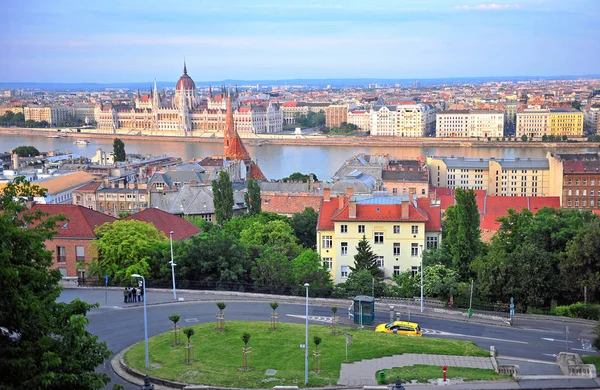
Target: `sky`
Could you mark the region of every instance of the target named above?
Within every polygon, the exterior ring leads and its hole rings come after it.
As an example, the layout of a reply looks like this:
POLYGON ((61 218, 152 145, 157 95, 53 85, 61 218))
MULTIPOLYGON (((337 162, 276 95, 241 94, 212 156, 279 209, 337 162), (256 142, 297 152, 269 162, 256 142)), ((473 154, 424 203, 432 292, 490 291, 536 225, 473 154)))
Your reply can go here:
POLYGON ((263 80, 306 78, 410 78, 419 79, 454 77, 582 75, 600 73, 600 0, 379 0, 375 1, 331 0, 197 0, 193 1, 135 0, 62 0, 58 1, 2 0, 0 7, 0 82, 121 82, 176 81, 182 73, 182 65, 185 58, 189 75, 197 81, 216 81, 228 79, 263 80))

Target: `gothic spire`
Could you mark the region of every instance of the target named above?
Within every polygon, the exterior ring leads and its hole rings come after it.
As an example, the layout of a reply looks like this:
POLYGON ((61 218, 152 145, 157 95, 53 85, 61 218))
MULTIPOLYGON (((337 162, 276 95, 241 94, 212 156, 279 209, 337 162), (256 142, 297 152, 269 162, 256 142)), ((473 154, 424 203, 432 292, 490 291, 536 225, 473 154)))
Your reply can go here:
POLYGON ((184 60, 184 67, 183 69, 184 75, 187 75, 187 71, 185 57, 184 60))

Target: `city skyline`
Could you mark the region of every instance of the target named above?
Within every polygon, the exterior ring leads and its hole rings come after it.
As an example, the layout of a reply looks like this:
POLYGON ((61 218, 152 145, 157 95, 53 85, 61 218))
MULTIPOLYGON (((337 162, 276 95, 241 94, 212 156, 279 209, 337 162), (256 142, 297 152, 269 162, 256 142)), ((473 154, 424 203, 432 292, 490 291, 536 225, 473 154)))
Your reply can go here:
POLYGON ((600 4, 592 0, 582 0, 568 5, 556 0, 484 0, 379 2, 375 6, 359 1, 341 3, 292 1, 283 4, 274 0, 264 0, 257 5, 235 0, 216 6, 206 2, 169 4, 153 1, 120 3, 108 1, 99 6, 68 1, 57 4, 9 2, 4 7, 7 22, 3 33, 6 38, 0 46, 7 55, 0 57, 0 82, 133 82, 147 80, 176 80, 184 58, 193 77, 198 80, 248 79, 397 78, 479 77, 585 75, 599 73, 594 65, 600 58, 600 26, 596 23, 600 10, 600 4))

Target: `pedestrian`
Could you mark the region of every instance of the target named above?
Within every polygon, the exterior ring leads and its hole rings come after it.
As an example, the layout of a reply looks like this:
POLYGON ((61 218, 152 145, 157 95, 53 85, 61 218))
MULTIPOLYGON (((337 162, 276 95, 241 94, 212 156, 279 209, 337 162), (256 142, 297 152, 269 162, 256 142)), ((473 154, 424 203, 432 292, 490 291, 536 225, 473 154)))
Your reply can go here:
POLYGON ((128 294, 128 302, 130 303, 132 302, 131 289, 129 288, 127 288, 128 294))
POLYGON ((140 287, 139 286, 137 290, 138 298, 138 302, 142 302, 142 288, 140 287))
POLYGON ((144 289, 140 289, 140 291, 139 292, 141 301, 145 300, 144 299, 144 289))
POLYGON ((137 293, 135 287, 133 287, 132 290, 132 296, 134 304, 136 301, 137 303, 137 293))
POLYGON ((123 292, 124 298, 124 303, 128 303, 128 291, 127 287, 125 287, 123 292))

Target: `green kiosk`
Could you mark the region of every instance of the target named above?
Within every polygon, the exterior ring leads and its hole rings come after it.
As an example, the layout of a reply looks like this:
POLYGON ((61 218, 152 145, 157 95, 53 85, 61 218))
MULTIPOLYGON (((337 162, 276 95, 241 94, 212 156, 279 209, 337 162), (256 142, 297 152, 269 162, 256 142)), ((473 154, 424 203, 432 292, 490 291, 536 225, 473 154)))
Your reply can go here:
POLYGON ((374 321, 375 313, 375 297, 361 295, 354 298, 353 312, 354 322, 355 324, 364 325, 372 325, 374 321))

